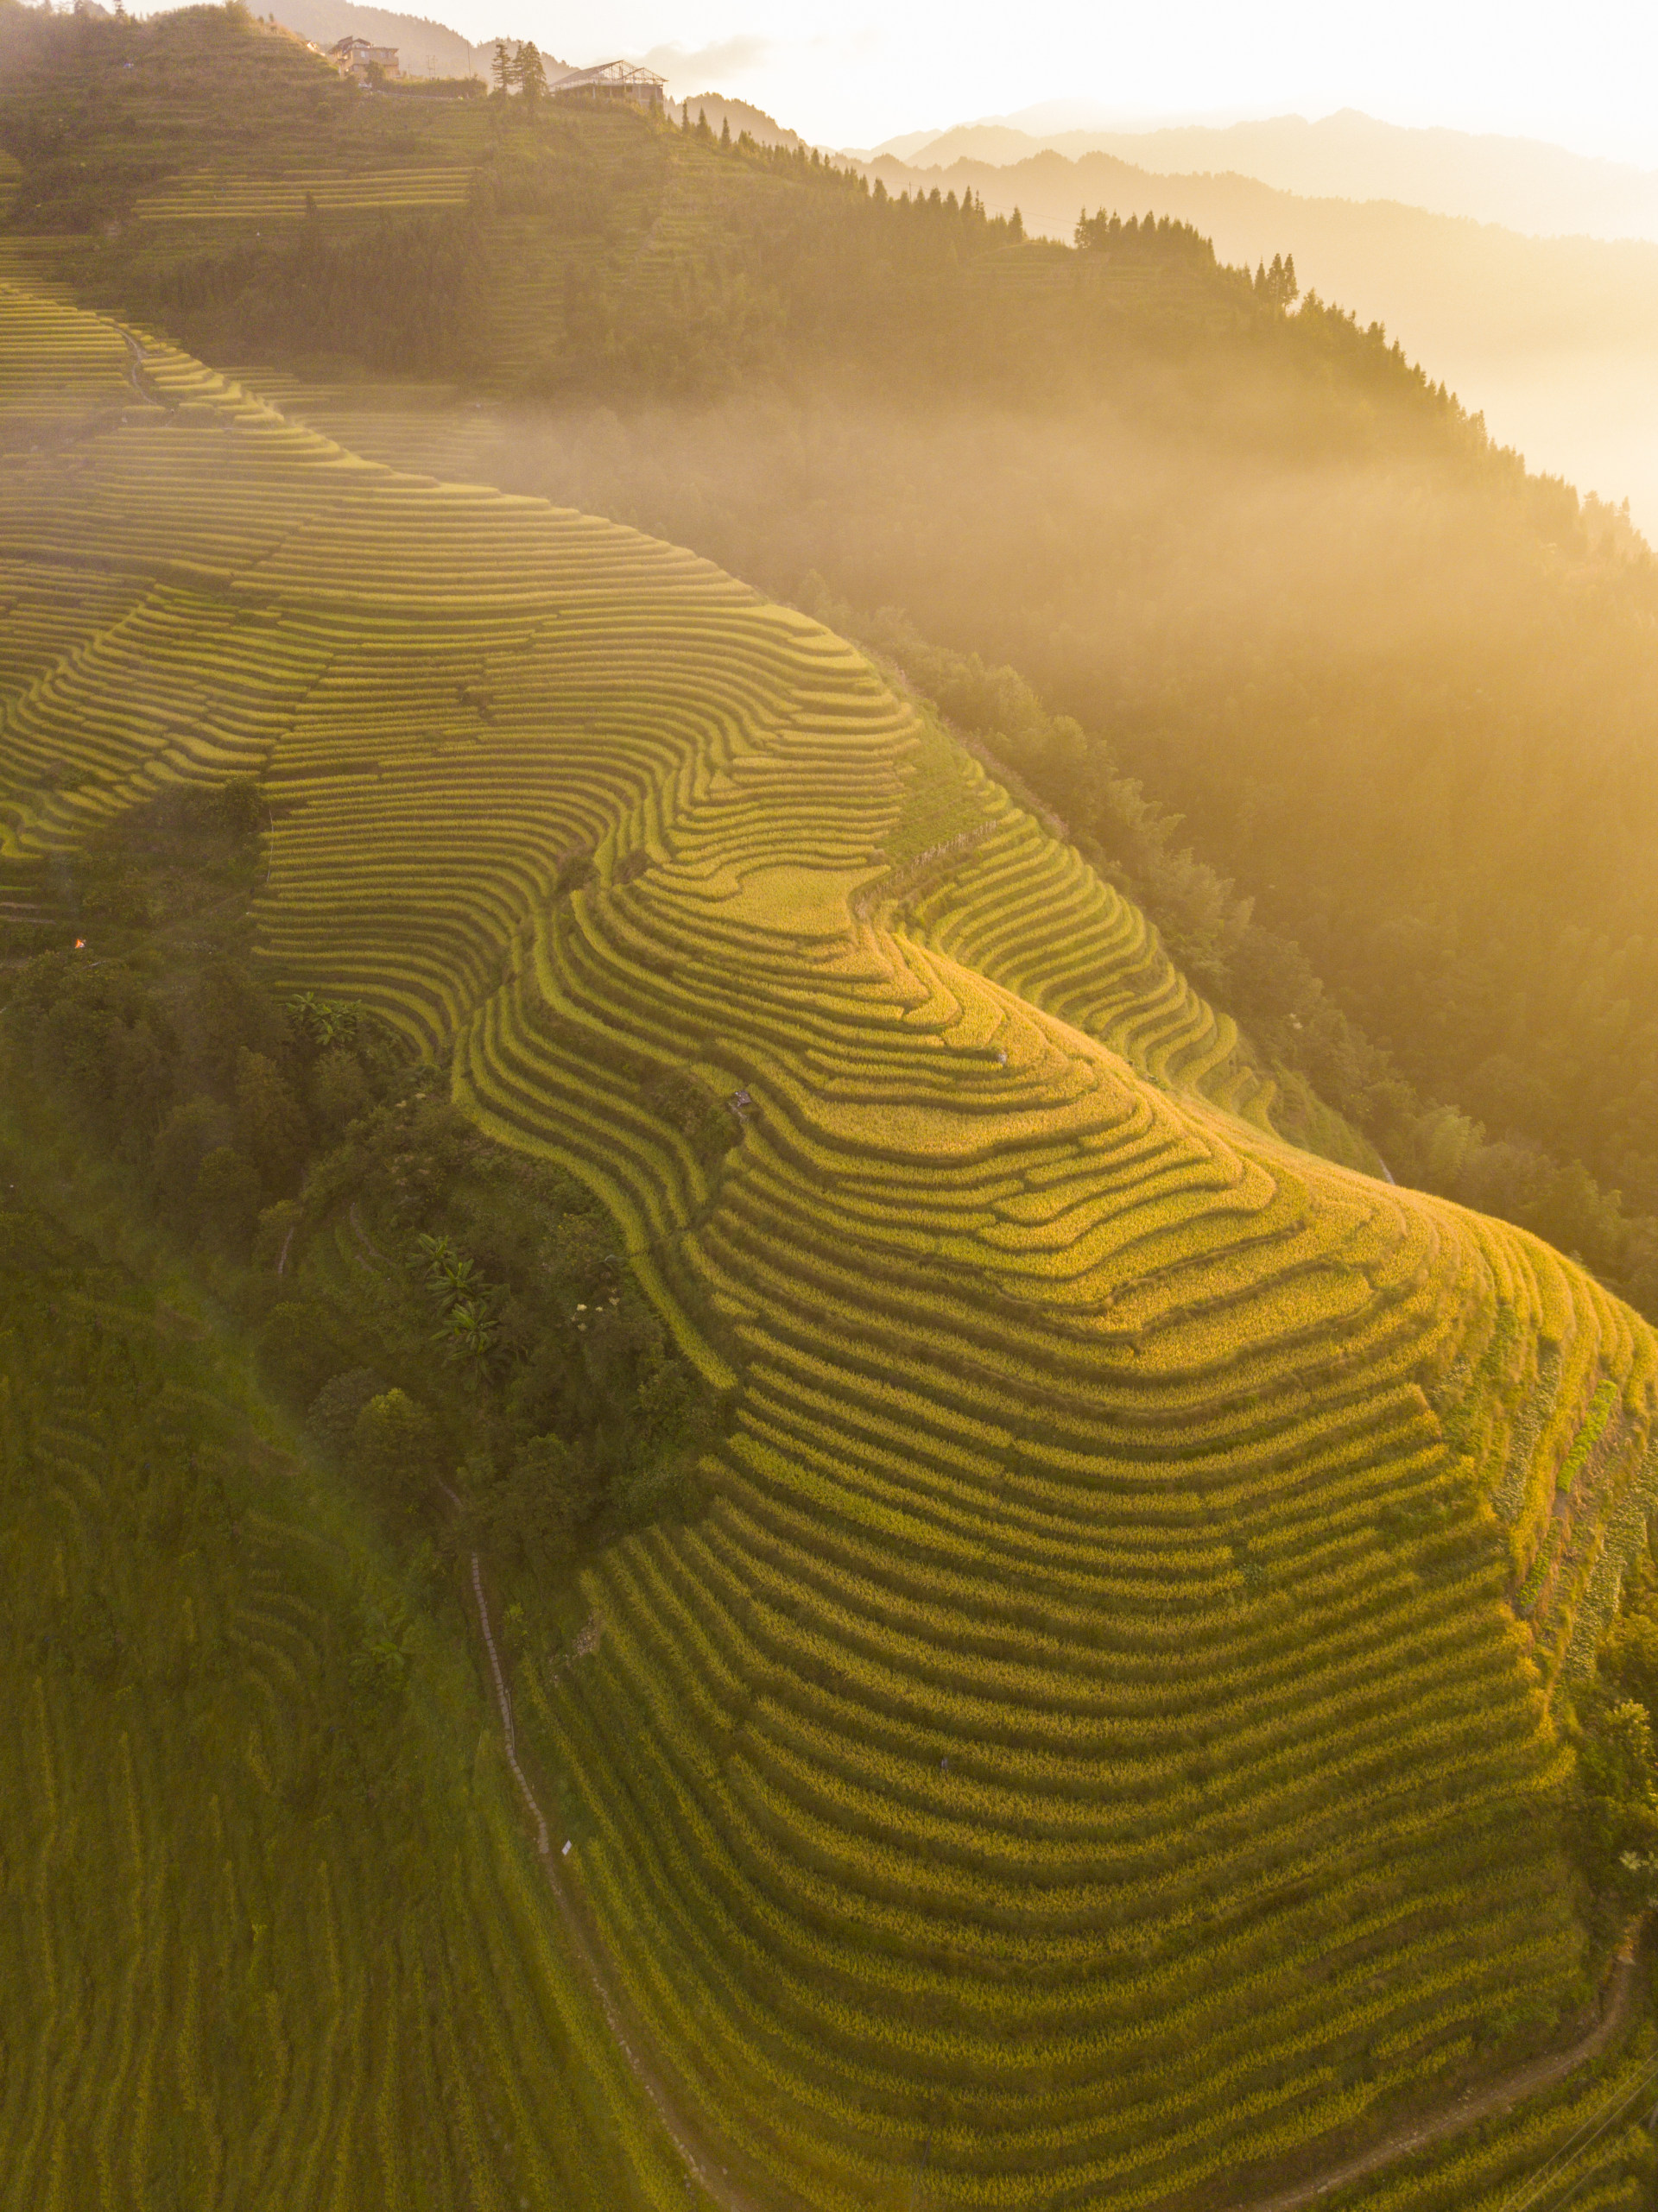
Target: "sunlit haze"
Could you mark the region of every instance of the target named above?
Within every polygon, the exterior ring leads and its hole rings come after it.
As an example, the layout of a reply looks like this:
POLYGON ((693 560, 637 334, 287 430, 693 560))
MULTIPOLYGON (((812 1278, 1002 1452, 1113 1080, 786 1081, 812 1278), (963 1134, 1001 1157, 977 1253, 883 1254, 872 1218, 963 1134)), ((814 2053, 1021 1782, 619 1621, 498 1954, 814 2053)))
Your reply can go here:
POLYGON ((1658 38, 1654 3, 1139 6, 716 0, 0 0, 0 2212, 1658 2212, 1658 38))
POLYGON ((978 0, 949 6, 839 9, 810 0, 615 0, 582 9, 516 0, 456 0, 431 12, 479 41, 504 29, 579 64, 623 54, 663 69, 677 91, 699 91, 707 82, 755 101, 821 142, 868 147, 893 134, 1059 101, 1077 107, 1076 122, 1361 108, 1395 122, 1526 132, 1617 159, 1658 163, 1658 115, 1651 95, 1658 59, 1658 22, 1650 8, 1610 0, 1572 10, 1404 0, 1386 16, 1290 0, 1243 9, 1208 0, 1182 9, 1101 9, 1045 0, 1010 14, 978 0))

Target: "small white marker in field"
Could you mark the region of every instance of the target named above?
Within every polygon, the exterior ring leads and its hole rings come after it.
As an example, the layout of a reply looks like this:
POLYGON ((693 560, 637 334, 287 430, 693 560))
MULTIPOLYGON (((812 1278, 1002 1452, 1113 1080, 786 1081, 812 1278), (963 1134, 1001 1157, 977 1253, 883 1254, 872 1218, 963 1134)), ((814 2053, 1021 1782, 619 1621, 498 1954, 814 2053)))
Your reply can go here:
POLYGON ((566 1840, 562 1846, 561 1856, 568 1855, 572 1848, 572 1840, 566 1840))

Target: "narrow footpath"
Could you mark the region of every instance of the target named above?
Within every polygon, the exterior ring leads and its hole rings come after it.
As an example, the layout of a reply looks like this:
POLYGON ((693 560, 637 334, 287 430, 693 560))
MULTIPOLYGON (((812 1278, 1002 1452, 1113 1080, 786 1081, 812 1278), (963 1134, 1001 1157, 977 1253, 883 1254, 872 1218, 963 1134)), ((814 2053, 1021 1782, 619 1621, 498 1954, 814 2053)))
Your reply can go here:
MULTIPOLYGON (((1556 2086, 1607 2050, 1629 2025, 1639 1983, 1636 1951, 1643 1918, 1632 1921, 1611 1970, 1600 2017, 1573 2045, 1526 2062, 1483 2089, 1471 2089, 1435 2113, 1402 2123, 1367 2150, 1265 2198, 1237 2199, 1226 2212, 1302 2212, 1332 2190, 1370 2177, 1409 2154, 1451 2139, 1479 2121, 1556 2086)), ((725 2212, 780 2212, 781 2200, 763 2203, 737 2186, 694 2137, 661 2080, 635 2047, 583 1917, 562 1878, 547 1822, 518 1760, 510 1699, 494 1639, 478 1553, 472 1553, 471 1569, 480 1627, 493 1679, 509 1765, 535 1828, 537 1852, 577 1955, 622 2055, 693 2181, 725 2212)))
POLYGON ((1480 2121, 1555 2086, 1607 2050, 1629 2024, 1639 1982, 1636 1954, 1642 1918, 1630 1924, 1611 1969, 1600 2017, 1585 2035, 1566 2049, 1528 2061, 1484 2089, 1468 2090, 1452 2103, 1421 2119, 1403 2121, 1368 2151, 1269 2197, 1237 2200, 1227 2212, 1300 2212, 1328 2192, 1368 2177, 1410 2153, 1448 2139, 1480 2121))
POLYGON ((547 1822, 517 1757, 511 1703, 494 1639, 478 1553, 471 1554, 471 1570, 481 1631, 493 1678, 509 1765, 535 1827, 537 1852, 576 1954, 619 2051, 679 2155, 688 2177, 722 2212, 780 2212, 780 2201, 763 2203, 736 2185, 727 2170, 695 2140, 693 2132, 677 2108, 661 2079, 642 2056, 624 2021, 582 1915, 560 1874, 560 1855, 554 1852, 547 1822))

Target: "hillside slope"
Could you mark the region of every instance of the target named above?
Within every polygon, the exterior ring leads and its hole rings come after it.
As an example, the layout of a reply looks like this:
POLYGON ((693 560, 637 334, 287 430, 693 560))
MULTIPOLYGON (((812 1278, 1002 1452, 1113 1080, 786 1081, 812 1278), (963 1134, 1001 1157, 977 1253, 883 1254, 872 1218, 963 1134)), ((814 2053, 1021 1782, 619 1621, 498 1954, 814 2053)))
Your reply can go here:
POLYGON ((1228 1107, 1265 1109, 1235 1037, 1161 957, 1142 920, 835 637, 680 551, 581 515, 366 465, 161 344, 35 294, 0 291, 0 553, 13 615, 1 745, 8 878, 21 895, 91 829, 168 781, 258 776, 273 821, 260 941, 281 977, 363 999, 452 1065, 455 1097, 503 1141, 562 1163, 604 1198, 661 1311, 727 1401, 705 1517, 615 1544, 584 1582, 603 1639, 580 1673, 524 1670, 516 1686, 524 1750, 573 1779, 583 1816, 567 1870, 621 2000, 674 2090, 770 2203, 1130 2205, 1257 2169, 1502 2057, 1581 2006, 1587 1956, 1560 1821, 1568 1766, 1550 1714, 1555 1684, 1585 1669, 1651 1507, 1655 1339, 1589 1279, 1525 1235, 1300 1154, 1228 1107), (674 1084, 736 1114, 740 1142, 711 1155, 662 1103, 674 1084))
POLYGON ((1658 1313, 1658 1159, 1650 1137, 1658 1051, 1653 903, 1655 571, 1624 517, 1524 470, 1383 336, 1324 306, 1288 313, 1187 227, 1123 228, 1086 253, 1019 237, 973 199, 891 200, 801 153, 734 146, 630 115, 526 117, 516 103, 386 102, 345 96, 314 56, 210 8, 138 24, 41 15, 0 0, 0 142, 17 154, 17 199, 0 257, 167 331, 209 359, 265 363, 248 377, 360 452, 441 477, 468 476, 638 523, 780 596, 813 605, 825 580, 864 636, 900 608, 921 637, 1045 701, 1048 735, 1009 757, 1103 867, 1149 904, 1187 968, 1288 1069, 1338 1107, 1402 1176, 1542 1233, 1649 1312, 1658 1313), (1168 842, 1180 817, 1198 850, 1147 872, 1131 779, 1140 778, 1168 842), (455 380, 438 392, 377 389, 363 370, 455 380))
POLYGON ((0 2105, 0 2205, 11 2212, 97 2207, 516 2206, 527 2200, 566 2212, 685 2203, 681 2177, 578 1973, 558 1947, 553 1905, 524 1859, 506 1773, 463 1653, 424 1615, 417 1583, 395 1570, 370 1528, 314 1477, 198 1317, 168 1304, 28 1202, 41 1162, 6 1141, 0 1232, 0 1539, 6 1562, 0 1775, 8 1815, 0 1876, 0 1994, 7 2026, 0 2105))

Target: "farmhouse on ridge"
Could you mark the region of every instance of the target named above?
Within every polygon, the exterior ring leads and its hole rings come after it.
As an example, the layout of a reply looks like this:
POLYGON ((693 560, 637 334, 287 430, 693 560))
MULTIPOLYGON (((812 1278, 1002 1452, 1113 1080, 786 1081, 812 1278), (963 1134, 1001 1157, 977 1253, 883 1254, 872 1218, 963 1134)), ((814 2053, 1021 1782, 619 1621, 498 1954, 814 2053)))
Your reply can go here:
POLYGON ((385 78, 396 78, 400 73, 399 48, 376 46, 360 36, 346 36, 338 41, 329 51, 329 56, 341 73, 366 82, 370 66, 377 66, 385 78))

